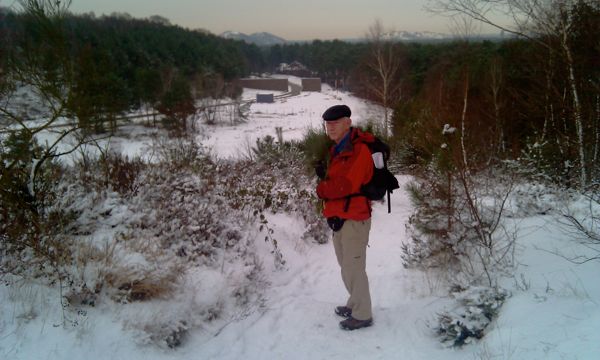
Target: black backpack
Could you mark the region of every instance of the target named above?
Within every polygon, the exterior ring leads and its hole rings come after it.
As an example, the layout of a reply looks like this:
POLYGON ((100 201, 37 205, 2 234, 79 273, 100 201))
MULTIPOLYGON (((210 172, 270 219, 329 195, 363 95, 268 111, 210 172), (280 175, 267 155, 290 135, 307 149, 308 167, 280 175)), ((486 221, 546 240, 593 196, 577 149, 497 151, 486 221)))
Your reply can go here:
POLYGON ((387 162, 390 155, 390 147, 378 138, 376 136, 373 142, 365 143, 368 147, 372 155, 377 153, 381 153, 381 159, 383 163, 378 168, 374 162, 373 176, 369 182, 361 186, 360 193, 351 195, 349 196, 345 206, 346 212, 349 206, 350 198, 358 196, 364 196, 371 200, 382 200, 387 193, 388 213, 391 213, 391 208, 390 195, 394 190, 399 188, 399 184, 397 180, 387 167, 387 162))

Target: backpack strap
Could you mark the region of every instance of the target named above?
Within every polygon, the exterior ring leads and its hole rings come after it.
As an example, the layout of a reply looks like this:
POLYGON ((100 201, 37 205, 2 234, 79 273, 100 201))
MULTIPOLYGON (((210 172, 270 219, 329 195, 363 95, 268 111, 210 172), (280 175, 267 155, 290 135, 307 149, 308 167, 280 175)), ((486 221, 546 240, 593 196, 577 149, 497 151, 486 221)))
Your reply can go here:
POLYGON ((359 197, 360 196, 365 197, 369 209, 369 213, 370 215, 372 211, 370 202, 366 197, 365 195, 358 193, 347 195, 344 207, 344 212, 348 212, 351 199, 355 197, 359 197))
MULTIPOLYGON (((387 195, 388 213, 388 214, 391 213, 391 193, 389 189, 387 191, 386 189, 387 195)), ((387 159, 385 155, 383 160, 384 164, 384 168, 387 168, 387 159)), ((387 157, 389 158, 390 153, 388 150, 387 157)))
POLYGON ((348 212, 350 203, 352 196, 347 196, 346 199, 344 207, 344 212, 346 213, 348 212))
POLYGON ((366 198, 367 197, 363 194, 359 193, 355 193, 347 196, 344 198, 346 199, 344 207, 344 212, 348 212, 349 208, 350 202, 352 198, 361 196, 366 198))

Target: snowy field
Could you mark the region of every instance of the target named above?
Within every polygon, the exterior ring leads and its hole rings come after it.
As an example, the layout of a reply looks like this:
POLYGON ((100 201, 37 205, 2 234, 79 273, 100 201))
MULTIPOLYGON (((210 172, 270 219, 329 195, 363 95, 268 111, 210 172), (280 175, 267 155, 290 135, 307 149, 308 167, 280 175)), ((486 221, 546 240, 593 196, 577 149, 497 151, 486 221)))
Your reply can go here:
MULTIPOLYGON (((220 157, 236 157, 243 156, 247 149, 247 145, 254 145, 257 138, 267 135, 276 136, 275 128, 281 126, 284 140, 299 139, 311 128, 318 129, 322 127, 322 113, 331 105, 343 103, 348 104, 351 108, 353 121, 360 124, 381 119, 382 109, 378 106, 369 104, 346 93, 333 90, 324 83, 322 92, 304 92, 299 95, 278 100, 274 104, 262 103, 255 103, 251 106, 247 122, 236 126, 226 127, 205 127, 205 134, 209 138, 201 142, 220 157)), ((243 98, 248 99, 253 98, 246 93, 256 94, 256 90, 251 90, 244 93, 243 98)))
MULTIPOLYGON (((454 305, 439 279, 433 274, 403 268, 401 258, 401 244, 409 240, 404 226, 413 210, 403 187, 392 195, 392 214, 387 214, 387 204, 375 204, 367 264, 373 303, 374 327, 351 332, 338 329, 339 318, 333 312, 334 307, 345 302, 346 296, 331 243, 321 245, 300 241, 303 222, 290 216, 274 215, 268 218, 286 263, 284 270, 265 262, 268 284, 265 300, 219 324, 193 330, 182 346, 174 350, 162 349, 140 342, 135 331, 127 327, 127 320, 135 316, 158 317, 170 315, 155 301, 123 305, 103 303, 77 314, 72 327, 56 326, 63 317, 59 293, 27 283, 17 288, 0 287, 0 359, 145 359, 418 359, 600 359, 600 260, 576 265, 554 254, 558 252, 567 256, 589 252, 587 248, 569 237, 554 215, 524 216, 510 220, 518 227, 516 253, 517 266, 513 276, 506 277, 501 284, 513 294, 505 303, 497 320, 488 327, 485 338, 460 348, 446 348, 433 336, 437 313, 454 305)), ((361 122, 378 119, 381 109, 345 93, 324 86, 322 93, 306 93, 269 104, 252 104, 247 122, 233 126, 205 127, 198 139, 216 155, 223 158, 243 156, 248 144, 265 135, 275 136, 275 127, 282 127, 284 139, 300 139, 307 129, 321 127, 321 113, 331 105, 345 103, 351 107, 354 121, 361 122)), ((110 147, 130 155, 143 155, 150 137, 138 128, 132 129, 130 136, 110 140, 110 147)), ((219 290, 218 275, 198 272, 190 281, 190 291, 197 291, 197 301, 219 290)), ((257 233, 257 241, 268 260, 270 249, 257 233)), ((401 185, 410 182, 409 176, 397 175, 401 185)))

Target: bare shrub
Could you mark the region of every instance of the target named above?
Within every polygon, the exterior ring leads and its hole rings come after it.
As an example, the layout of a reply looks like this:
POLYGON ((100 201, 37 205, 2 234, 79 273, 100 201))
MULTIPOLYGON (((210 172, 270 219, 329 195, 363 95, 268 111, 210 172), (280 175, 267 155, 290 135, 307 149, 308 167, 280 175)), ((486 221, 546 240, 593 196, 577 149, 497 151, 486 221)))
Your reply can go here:
POLYGON ((568 256, 560 255, 574 263, 581 264, 595 260, 600 260, 600 232, 599 228, 600 220, 600 184, 592 184, 584 191, 580 195, 586 205, 578 209, 571 206, 564 206, 561 210, 562 219, 561 222, 565 225, 563 228, 568 235, 576 239, 593 252, 584 255, 568 256))
POLYGON ((89 189, 93 189, 97 191, 104 189, 108 189, 115 191, 124 196, 135 194, 137 190, 137 178, 140 173, 147 165, 140 157, 136 157, 130 158, 126 155, 108 151, 102 151, 100 156, 96 158, 84 152, 82 152, 77 162, 76 167, 79 171, 78 175, 82 181, 89 189))
POLYGON ((181 257, 186 257, 189 261, 199 263, 210 262, 217 249, 225 249, 234 245, 242 239, 241 233, 233 227, 230 217, 226 212, 226 207, 217 208, 223 205, 223 201, 212 197, 210 182, 202 179, 190 172, 171 173, 162 169, 155 169, 145 175, 141 181, 139 195, 135 200, 134 211, 141 216, 133 224, 138 230, 132 236, 142 236, 154 237, 160 233, 160 237, 156 239, 162 248, 169 249, 181 257))
POLYGON ((125 155, 111 153, 99 160, 108 186, 109 187, 123 195, 132 194, 136 192, 138 186, 136 181, 137 177, 145 165, 143 161, 139 157, 130 159, 125 155))
MULTIPOLYGON (((307 227, 303 236, 303 240, 311 240, 321 243, 327 242, 329 231, 326 223, 318 211, 318 201, 311 186, 312 178, 306 173, 309 168, 312 176, 312 168, 306 164, 313 161, 312 155, 307 155, 307 144, 292 142, 276 142, 273 137, 268 136, 257 140, 256 146, 251 148, 252 158, 240 162, 220 164, 220 177, 224 196, 228 198, 234 208, 247 209, 261 213, 268 211, 273 213, 284 212, 301 216, 307 227), (236 174, 231 177, 226 174, 236 174)), ((312 139, 309 133, 308 139, 312 139)))
POLYGON ((206 125, 215 125, 221 121, 221 114, 220 110, 221 104, 221 100, 209 98, 205 98, 201 100, 199 109, 200 115, 206 125))
POLYGON ((154 136, 151 143, 146 150, 151 160, 162 164, 168 167, 173 171, 188 167, 200 167, 211 162, 208 155, 200 145, 190 136, 171 138, 163 136, 154 136))

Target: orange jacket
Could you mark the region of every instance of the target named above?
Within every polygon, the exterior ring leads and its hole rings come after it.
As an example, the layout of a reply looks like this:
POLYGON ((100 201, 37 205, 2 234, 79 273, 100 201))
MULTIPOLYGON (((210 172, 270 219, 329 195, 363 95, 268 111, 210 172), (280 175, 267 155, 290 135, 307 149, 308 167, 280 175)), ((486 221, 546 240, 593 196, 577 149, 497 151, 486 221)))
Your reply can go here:
POLYGON ((370 151, 364 142, 371 142, 374 138, 372 134, 361 131, 355 128, 350 128, 350 140, 342 150, 335 156, 334 151, 335 145, 330 149, 331 159, 325 179, 320 181, 317 187, 317 195, 325 201, 323 215, 327 218, 335 216, 345 219, 364 220, 371 218, 371 207, 370 200, 363 196, 347 197, 350 195, 359 193, 361 185, 366 184, 371 178, 373 174, 373 162, 370 151))

